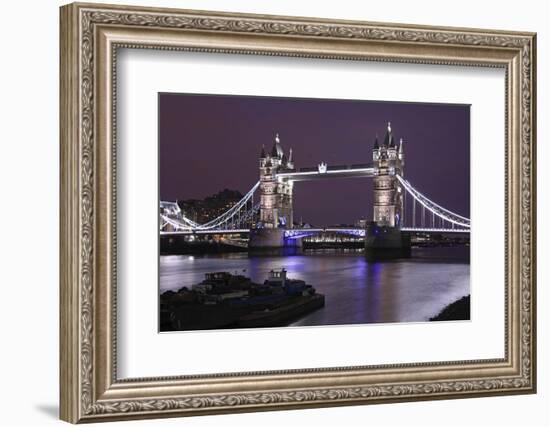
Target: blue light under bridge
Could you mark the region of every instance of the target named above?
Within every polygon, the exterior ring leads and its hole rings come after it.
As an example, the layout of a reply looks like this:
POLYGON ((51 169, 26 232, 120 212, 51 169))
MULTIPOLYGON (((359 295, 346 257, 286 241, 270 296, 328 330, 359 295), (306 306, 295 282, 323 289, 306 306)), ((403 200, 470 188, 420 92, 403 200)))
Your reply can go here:
POLYGON ((302 229, 293 229, 285 230, 284 235, 286 239, 299 239, 323 233, 333 233, 346 235, 355 237, 360 238, 364 238, 366 233, 365 229, 351 228, 304 228, 302 229))

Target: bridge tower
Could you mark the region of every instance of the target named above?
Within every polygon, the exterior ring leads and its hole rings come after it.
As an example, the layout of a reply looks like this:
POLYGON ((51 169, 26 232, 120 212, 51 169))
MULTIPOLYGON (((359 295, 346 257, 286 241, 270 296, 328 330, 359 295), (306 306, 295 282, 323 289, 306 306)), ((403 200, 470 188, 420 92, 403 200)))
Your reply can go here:
POLYGON ((266 153, 265 147, 262 147, 259 161, 260 179, 260 219, 261 227, 266 228, 293 228, 293 181, 278 179, 277 174, 283 172, 288 172, 294 170, 294 166, 292 158, 292 149, 290 149, 288 157, 285 154, 278 134, 276 134, 273 146, 270 153, 266 153))
POLYGON ((403 215, 404 211, 403 202, 404 193, 395 175, 403 176, 405 159, 402 139, 396 144, 391 127, 391 123, 388 122, 386 133, 382 144, 380 145, 376 136, 373 151, 373 160, 374 176, 373 180, 374 202, 373 221, 379 226, 401 228, 403 221, 403 215))
POLYGON ((411 251, 410 240, 410 235, 401 231, 403 223, 404 207, 404 191, 396 176, 403 176, 405 159, 402 139, 396 144, 389 121, 388 121, 387 131, 381 146, 376 138, 373 149, 373 186, 374 198, 373 221, 367 224, 365 238, 365 253, 368 258, 376 259, 408 257, 411 251))
POLYGON ((255 229, 250 230, 249 241, 249 248, 256 249, 289 248, 301 246, 301 240, 285 239, 285 230, 293 227, 293 182, 287 179, 278 178, 278 173, 295 171, 292 156, 292 150, 290 148, 288 158, 284 151, 278 134, 276 134, 273 146, 270 152, 266 152, 265 147, 262 147, 259 161, 260 183, 260 222, 255 229))

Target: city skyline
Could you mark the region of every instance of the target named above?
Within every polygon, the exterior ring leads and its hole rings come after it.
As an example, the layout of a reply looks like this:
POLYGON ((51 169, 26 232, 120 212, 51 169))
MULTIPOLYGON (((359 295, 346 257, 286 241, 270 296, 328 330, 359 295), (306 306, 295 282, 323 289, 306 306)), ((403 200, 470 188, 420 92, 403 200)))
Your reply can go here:
MULTIPOLYGON (((394 136, 398 139, 403 137, 406 159, 404 176, 435 201, 458 213, 469 216, 469 154, 469 105, 403 103, 395 102, 258 97, 181 94, 159 94, 159 130, 160 196, 162 200, 202 199, 226 188, 246 193, 259 178, 258 164, 262 143, 270 151, 277 133, 286 154, 292 148, 296 168, 313 167, 322 162, 332 165, 371 163, 375 136, 382 140, 386 131, 387 122, 391 120, 394 136)), ((357 218, 372 218, 372 179, 349 178, 319 182, 303 182, 295 184, 294 219, 320 224, 353 223, 357 218)))

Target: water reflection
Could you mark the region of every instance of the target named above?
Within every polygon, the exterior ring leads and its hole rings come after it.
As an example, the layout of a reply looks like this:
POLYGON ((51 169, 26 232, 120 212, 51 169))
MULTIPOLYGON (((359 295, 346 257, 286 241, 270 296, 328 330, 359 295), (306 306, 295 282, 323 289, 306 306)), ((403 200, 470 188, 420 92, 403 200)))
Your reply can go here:
POLYGON ((250 277, 256 282, 263 282, 270 269, 286 268, 291 278, 303 279, 325 295, 325 307, 309 314, 296 321, 291 325, 324 325, 426 321, 448 304, 470 293, 469 271, 469 251, 467 247, 435 248, 413 249, 413 258, 381 262, 368 262, 360 251, 349 250, 345 251, 333 250, 311 251, 291 256, 250 256, 245 253, 197 256, 179 255, 162 256, 160 260, 160 291, 174 290, 200 282, 206 272, 221 271, 243 274, 250 277))

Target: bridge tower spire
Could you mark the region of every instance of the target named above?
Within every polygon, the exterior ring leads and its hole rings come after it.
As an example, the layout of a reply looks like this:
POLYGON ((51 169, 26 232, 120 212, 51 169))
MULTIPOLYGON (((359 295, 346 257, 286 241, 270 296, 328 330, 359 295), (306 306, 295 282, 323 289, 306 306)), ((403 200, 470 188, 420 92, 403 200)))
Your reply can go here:
POLYGON ((403 206, 403 200, 404 194, 396 175, 403 176, 404 158, 404 152, 401 138, 399 144, 399 148, 396 144, 390 122, 388 122, 385 136, 381 146, 378 145, 378 139, 376 138, 373 150, 373 164, 374 174, 373 183, 374 199, 373 220, 378 226, 382 226, 400 228, 402 224, 403 206))

